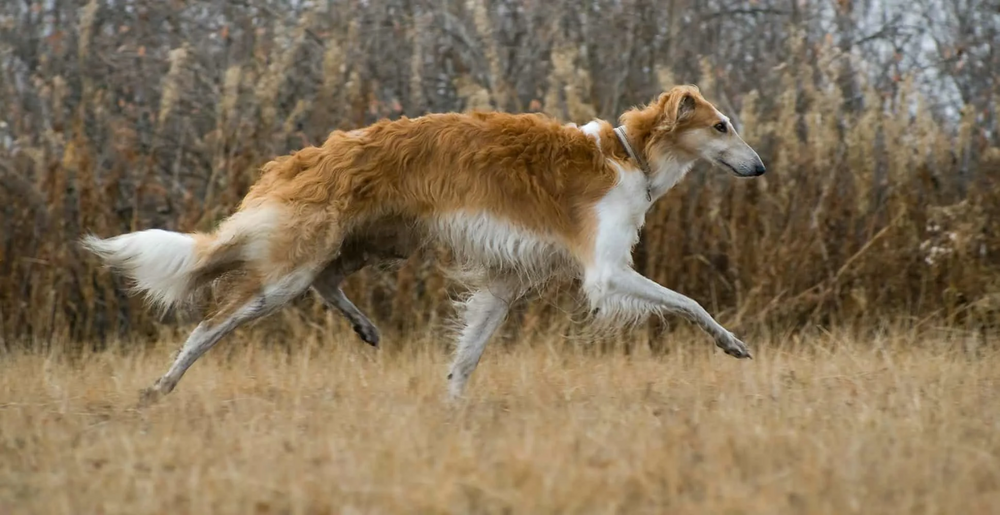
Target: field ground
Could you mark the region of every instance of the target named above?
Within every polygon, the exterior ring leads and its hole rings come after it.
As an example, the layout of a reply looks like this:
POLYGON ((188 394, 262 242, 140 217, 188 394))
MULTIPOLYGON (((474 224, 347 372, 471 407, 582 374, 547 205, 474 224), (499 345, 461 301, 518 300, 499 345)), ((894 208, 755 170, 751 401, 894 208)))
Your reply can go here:
POLYGON ((990 513, 1000 504, 1000 363, 994 346, 970 349, 971 338, 938 330, 919 337, 900 333, 864 338, 833 332, 802 340, 772 336, 754 340, 755 361, 736 361, 714 350, 700 333, 669 334, 671 353, 652 357, 648 351, 603 356, 550 341, 489 348, 462 404, 452 408, 442 402, 448 355, 437 346, 416 342, 408 349, 377 353, 347 336, 321 344, 307 337, 293 353, 256 343, 251 334, 226 341, 193 367, 174 393, 153 406, 136 410, 137 392, 164 371, 175 344, 156 345, 148 351, 106 351, 75 359, 39 354, 6 354, 0 361, 0 513, 733 513, 990 513))

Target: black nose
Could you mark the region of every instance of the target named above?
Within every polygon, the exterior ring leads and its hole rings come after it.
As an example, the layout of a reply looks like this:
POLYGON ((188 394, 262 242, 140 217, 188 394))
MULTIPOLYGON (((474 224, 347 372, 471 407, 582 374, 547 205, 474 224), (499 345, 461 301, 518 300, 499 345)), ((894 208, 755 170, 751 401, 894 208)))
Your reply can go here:
POLYGON ((758 176, 763 175, 766 171, 766 170, 765 166, 761 163, 755 166, 753 175, 758 176))

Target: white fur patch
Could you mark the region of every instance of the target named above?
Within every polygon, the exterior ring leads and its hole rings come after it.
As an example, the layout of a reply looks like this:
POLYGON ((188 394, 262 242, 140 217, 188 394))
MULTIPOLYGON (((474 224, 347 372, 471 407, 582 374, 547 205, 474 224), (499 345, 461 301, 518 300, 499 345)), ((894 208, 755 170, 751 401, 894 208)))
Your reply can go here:
POLYGON ((134 289, 145 293, 149 301, 157 306, 166 307, 185 300, 189 293, 190 275, 196 264, 195 239, 185 234, 155 229, 151 229, 127 234, 103 240, 93 236, 84 237, 82 245, 103 259, 106 264, 122 271, 135 282, 134 289))
POLYGON ((601 124, 598 120, 594 120, 584 125, 579 129, 586 135, 594 137, 596 142, 597 147, 600 148, 600 134, 601 124))
POLYGON ((301 268, 290 273, 282 277, 276 282, 265 285, 263 292, 265 300, 265 307, 268 309, 273 309, 282 305, 309 287, 315 278, 317 270, 310 268, 301 268))
POLYGON ((438 216, 431 225, 431 230, 437 238, 450 247, 459 259, 466 264, 484 267, 488 269, 515 273, 522 276, 535 277, 566 257, 566 252, 554 237, 546 237, 486 213, 453 212, 438 216))
POLYGON ((262 205, 237 212, 221 224, 216 235, 214 246, 219 247, 227 245, 237 240, 242 241, 240 255, 231 258, 247 261, 266 262, 269 256, 271 236, 278 229, 283 217, 280 209, 269 205, 262 205))
POLYGON ((621 270, 632 265, 632 250, 639 238, 639 232, 645 221, 645 215, 651 204, 646 195, 648 184, 643 172, 627 170, 612 162, 612 166, 618 170, 618 181, 595 206, 598 222, 593 262, 585 272, 584 288, 590 298, 600 297, 607 279, 621 270))

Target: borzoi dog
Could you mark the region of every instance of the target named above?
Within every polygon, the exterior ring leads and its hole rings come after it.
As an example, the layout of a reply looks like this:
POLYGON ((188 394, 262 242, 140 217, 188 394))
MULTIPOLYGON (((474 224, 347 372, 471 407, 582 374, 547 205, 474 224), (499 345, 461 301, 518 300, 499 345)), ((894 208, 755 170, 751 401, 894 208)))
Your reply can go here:
POLYGON ((363 340, 377 345, 379 332, 339 289, 344 278, 371 262, 404 258, 423 244, 442 244, 457 258, 472 292, 465 304, 462 327, 448 378, 450 396, 460 397, 491 336, 505 318, 510 304, 542 281, 558 275, 578 280, 594 317, 617 322, 640 320, 649 315, 678 314, 699 325, 725 353, 740 359, 752 357, 746 346, 695 301, 650 280, 633 270, 631 254, 648 210, 701 159, 745 177, 760 176, 766 170, 757 153, 740 138, 729 121, 692 86, 679 86, 659 95, 651 104, 624 112, 617 127, 598 119, 580 127, 537 114, 449 113, 379 122, 357 131, 334 131, 321 146, 306 148, 268 163, 238 209, 213 232, 187 234, 151 229, 104 239, 85 237, 83 245, 126 275, 151 302, 164 308, 188 300, 197 291, 224 276, 228 282, 219 308, 194 329, 166 373, 143 393, 144 398, 156 398, 172 391, 187 369, 217 342, 240 325, 278 310, 310 287, 347 317, 363 340))

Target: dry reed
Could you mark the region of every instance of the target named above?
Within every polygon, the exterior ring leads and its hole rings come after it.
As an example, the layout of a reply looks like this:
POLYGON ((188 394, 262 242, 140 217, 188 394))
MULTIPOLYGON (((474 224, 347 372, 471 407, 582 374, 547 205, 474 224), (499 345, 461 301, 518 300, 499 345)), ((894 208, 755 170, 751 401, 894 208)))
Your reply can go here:
MULTIPOLYGON (((0 62, 0 101, 12 106, 0 135, 0 204, 4 205, 0 254, 0 347, 90 344, 131 334, 152 334, 176 319, 155 320, 136 299, 124 296, 122 284, 74 246, 86 231, 105 236, 150 226, 184 230, 209 228, 232 210, 267 159, 322 139, 330 129, 358 127, 381 117, 460 109, 543 109, 568 121, 584 122, 595 115, 613 119, 628 105, 646 101, 674 82, 699 82, 709 97, 736 119, 747 141, 758 148, 771 173, 757 181, 740 181, 703 166, 651 211, 636 257, 637 267, 653 279, 692 296, 735 327, 871 324, 889 318, 920 326, 930 320, 986 327, 994 312, 978 308, 1000 283, 997 172, 1000 168, 996 118, 971 104, 954 124, 944 118, 936 100, 907 73, 887 85, 859 76, 844 82, 843 69, 865 70, 865 57, 809 32, 809 25, 761 27, 755 36, 776 38, 781 43, 767 50, 783 60, 756 83, 735 83, 739 65, 693 54, 648 30, 650 20, 610 5, 600 16, 641 32, 602 44, 602 24, 546 23, 547 2, 523 12, 491 11, 487 1, 410 12, 375 4, 354 8, 311 5, 297 16, 218 3, 220 24, 206 31, 184 10, 159 40, 140 17, 111 24, 117 14, 89 1, 76 24, 64 28, 80 38, 50 39, 32 89, 23 89, 17 63, 0 62), (663 49, 678 62, 665 63, 648 56, 641 40, 663 49), (3 141, 5 131, 15 135, 17 144, 3 141)), ((435 256, 418 256, 397 274, 366 271, 348 281, 348 292, 379 324, 403 331, 446 314, 450 293, 434 265, 435 256)), ((561 296, 519 311, 519 320, 532 326, 562 319, 571 299, 561 296)), ((306 314, 318 312, 313 299, 298 304, 306 314)), ((12 39, 4 39, 0 50, 19 51, 12 39)), ((18 30, 43 30, 28 23, 18 30)))

